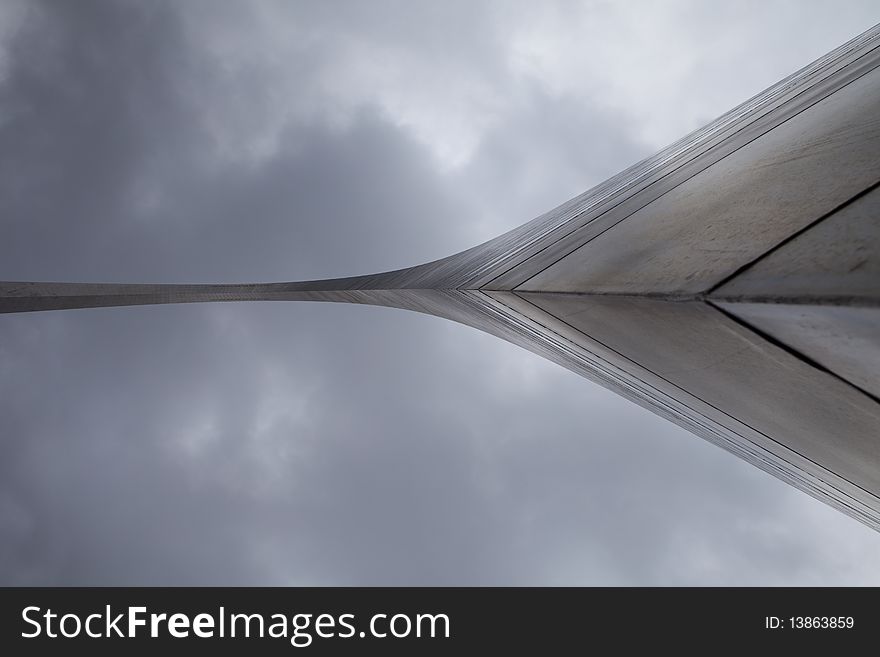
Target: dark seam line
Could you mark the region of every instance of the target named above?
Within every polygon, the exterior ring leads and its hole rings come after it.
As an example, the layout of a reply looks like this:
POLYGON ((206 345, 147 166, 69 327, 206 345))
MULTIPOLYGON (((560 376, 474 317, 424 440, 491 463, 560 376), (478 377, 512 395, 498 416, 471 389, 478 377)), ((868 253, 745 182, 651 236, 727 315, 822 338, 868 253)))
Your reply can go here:
MULTIPOLYGON (((691 392, 681 387, 650 369, 619 352, 606 344, 533 303, 515 291, 511 292, 518 297, 538 310, 551 316, 574 331, 582 334, 626 360, 645 370, 675 388, 695 398, 721 414, 747 427, 756 433, 764 437, 772 443, 798 456, 813 465, 821 471, 829 473, 875 499, 880 500, 879 496, 864 488, 860 485, 832 471, 794 449, 780 442, 745 422, 733 416, 691 392)), ((543 327, 568 342, 572 341, 547 327, 543 327)), ((690 409, 713 422, 716 421, 694 409, 690 409)), ((853 497, 844 491, 839 491, 853 499, 853 497)), ((826 484, 836 489, 838 488, 823 480, 826 484)), ((746 440, 750 440, 740 434, 736 434, 746 440)), ((792 466, 799 467, 793 463, 788 462, 792 466)), ((514 313, 518 311, 511 309, 514 313)), ((776 455, 779 459, 782 456, 776 455)), ((722 426, 720 422, 716 423, 722 426)))
MULTIPOLYGON (((716 161, 712 162, 690 176, 607 227, 582 244, 567 252, 512 288, 516 290, 547 269, 617 225, 703 172, 806 111, 878 68, 880 61, 875 66, 838 88, 817 99, 780 123, 769 128, 716 161)), ((652 186, 706 155, 720 145, 723 141, 710 147, 652 182, 637 192, 604 211, 583 225, 573 229, 540 249, 523 260, 511 266, 491 279, 486 286, 537 256, 597 220, 628 200, 634 198, 652 186)), ((792 97, 774 110, 770 110, 750 123, 742 126, 725 139, 730 139, 769 114, 784 107, 836 73, 854 65, 862 59, 878 50, 880 46, 876 46, 839 70, 816 82, 792 97)), ((487 287, 479 289, 492 289, 487 287)))
POLYGON ((737 315, 732 311, 715 304, 710 300, 706 300, 706 303, 739 325, 753 332, 763 339, 788 353, 808 365, 830 375, 880 405, 880 398, 845 378, 817 361, 763 330, 755 326, 737 315))
POLYGON ((704 294, 711 295, 717 290, 781 248, 851 204, 872 192, 880 186, 880 179, 869 186, 813 221, 788 236, 765 252, 740 267, 707 290, 704 294))
POLYGON ((821 294, 814 296, 802 294, 787 296, 776 294, 753 294, 729 295, 720 290, 717 294, 713 294, 710 298, 705 295, 695 295, 702 300, 710 300, 715 303, 759 304, 793 306, 806 306, 824 308, 880 309, 880 297, 868 297, 857 295, 829 295, 821 294))

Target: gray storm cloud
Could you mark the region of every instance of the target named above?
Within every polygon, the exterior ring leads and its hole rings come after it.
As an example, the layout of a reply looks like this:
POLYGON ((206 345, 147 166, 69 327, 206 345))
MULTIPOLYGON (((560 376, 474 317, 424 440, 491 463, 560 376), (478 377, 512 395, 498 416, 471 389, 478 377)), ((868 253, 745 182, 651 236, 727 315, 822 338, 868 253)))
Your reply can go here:
MULTIPOLYGON (((866 528, 586 380, 469 328, 395 309, 269 303, 69 311, 0 317, 0 584, 877 584, 880 580, 880 538, 866 528)), ((411 265, 457 251, 519 224, 591 186, 880 20, 873 3, 768 3, 710 12, 703 3, 645 4, 634 10, 607 4, 541 3, 543 9, 507 3, 58 3, 5 4, 0 39, 0 279, 139 282, 268 281, 350 275, 411 265)))

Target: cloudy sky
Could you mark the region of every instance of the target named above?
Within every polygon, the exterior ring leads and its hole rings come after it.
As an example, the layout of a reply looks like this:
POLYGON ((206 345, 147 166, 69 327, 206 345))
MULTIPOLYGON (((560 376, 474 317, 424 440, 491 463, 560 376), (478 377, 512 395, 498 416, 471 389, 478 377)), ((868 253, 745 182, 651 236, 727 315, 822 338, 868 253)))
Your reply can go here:
MULTIPOLYGON (((392 309, 297 303, 242 303, 68 311, 0 316, 0 584, 577 585, 880 584, 880 535, 627 401, 525 351, 452 322, 392 309)), ((0 4, 0 280, 159 282, 281 281, 360 274, 406 266, 454 253, 525 222, 671 142, 879 21, 876 1, 646 2, 22 2, 2 0, 0 4)))

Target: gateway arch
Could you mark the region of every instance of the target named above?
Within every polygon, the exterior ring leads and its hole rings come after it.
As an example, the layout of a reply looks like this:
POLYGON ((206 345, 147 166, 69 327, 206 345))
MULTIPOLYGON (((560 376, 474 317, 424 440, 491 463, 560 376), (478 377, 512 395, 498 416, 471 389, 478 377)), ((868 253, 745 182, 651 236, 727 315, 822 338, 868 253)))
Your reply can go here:
POLYGON ((873 527, 880 530, 880 90, 880 29, 878 25, 668 148, 517 229, 477 247, 428 264, 380 274, 319 281, 222 285, 170 285, 46 282, 0 282, 0 312, 22 312, 129 305, 223 301, 328 301, 392 306, 439 316, 478 328, 530 350, 620 394, 873 527))

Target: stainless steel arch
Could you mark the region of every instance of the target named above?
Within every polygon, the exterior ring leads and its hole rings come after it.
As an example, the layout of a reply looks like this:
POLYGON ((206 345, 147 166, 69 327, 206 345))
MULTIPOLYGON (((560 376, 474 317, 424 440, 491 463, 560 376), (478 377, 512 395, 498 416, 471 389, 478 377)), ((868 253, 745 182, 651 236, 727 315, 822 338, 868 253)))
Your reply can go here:
POLYGON ((872 29, 666 149, 527 224, 475 248, 432 263, 381 274, 320 281, 223 285, 161 285, 0 282, 0 313, 150 304, 220 301, 334 301, 401 307, 462 322, 523 346, 612 389, 880 530, 880 95, 880 26, 872 29))

